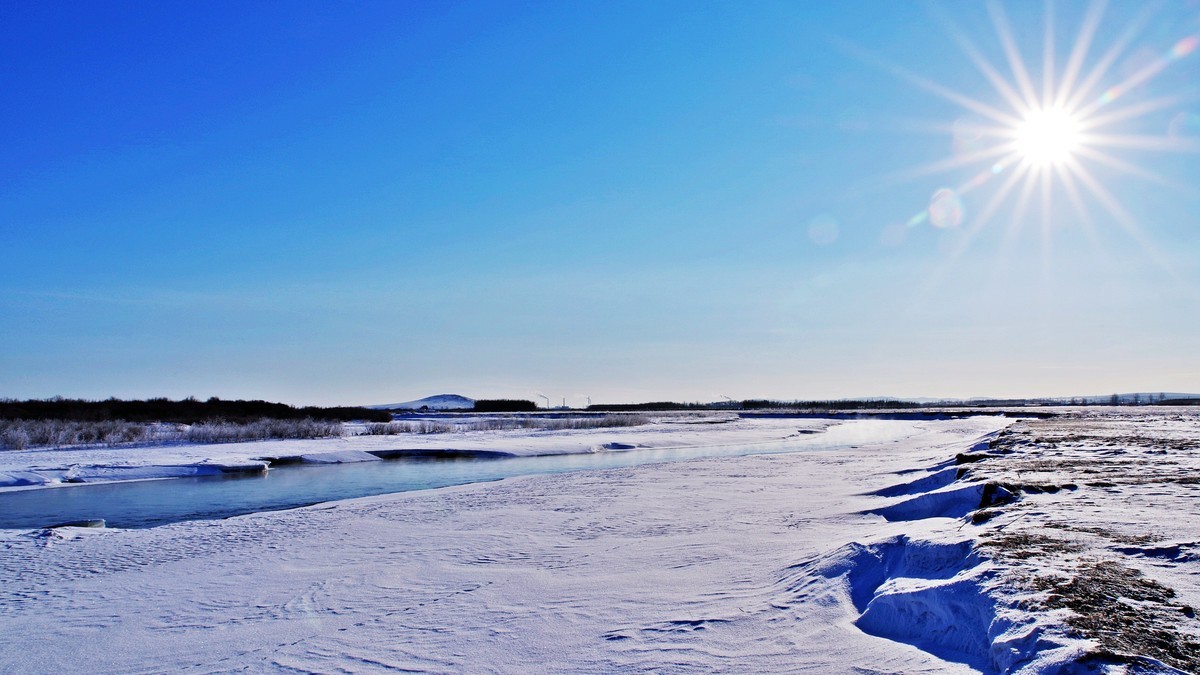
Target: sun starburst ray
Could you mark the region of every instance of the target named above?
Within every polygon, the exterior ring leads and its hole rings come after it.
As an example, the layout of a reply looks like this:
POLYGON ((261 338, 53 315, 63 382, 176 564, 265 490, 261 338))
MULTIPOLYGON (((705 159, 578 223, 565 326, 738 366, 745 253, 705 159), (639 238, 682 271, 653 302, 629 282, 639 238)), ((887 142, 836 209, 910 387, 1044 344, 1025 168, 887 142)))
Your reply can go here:
POLYGON ((970 232, 977 232, 983 229, 1004 203, 1008 197, 1030 170, 1027 165, 1019 165, 995 192, 972 222, 970 232))
POLYGON ((940 174, 957 169, 1013 154, 1014 148, 1009 144, 1002 146, 994 146, 986 149, 954 156, 944 159, 915 166, 883 177, 884 181, 891 184, 909 181, 916 178, 940 174))
POLYGON ((1139 225, 1137 221, 1086 167, 1079 166, 1075 174, 1081 183, 1114 218, 1118 224, 1142 249, 1144 254, 1157 266, 1177 281, 1179 277, 1167 258, 1153 243, 1139 225))
POLYGON ((921 77, 902 70, 897 71, 915 84, 947 100, 979 114, 992 119, 1001 124, 1011 124, 1016 118, 990 106, 921 77))
POLYGON ((1042 59, 1043 63, 1042 71, 1043 79, 1043 86, 1041 98, 1042 103, 1050 101, 1053 96, 1055 80, 1055 46, 1054 35, 1055 23, 1054 4, 1049 0, 1045 1, 1045 19, 1043 25, 1042 59))
POLYGON ((1084 136, 1089 146, 1102 145, 1114 148, 1122 148, 1172 153, 1179 153, 1190 154, 1200 152, 1200 139, 1194 139, 1160 135, 1088 133, 1084 136))
POLYGON ((1160 174, 1139 165, 1121 159, 1094 147, 1083 146, 1077 149, 1077 154, 1125 174, 1135 176, 1147 181, 1175 190, 1183 192, 1189 191, 1189 187, 1167 179, 1160 174))
POLYGON ((1079 122, 1080 131, 1085 132, 1090 129, 1106 127, 1119 122, 1136 119, 1145 115, 1179 105, 1185 102, 1185 97, 1177 95, 1170 95, 1131 104, 1099 114, 1094 114, 1087 116, 1082 116, 1079 122))
POLYGON ((834 44, 863 61, 876 66, 920 88, 971 111, 986 117, 1002 125, 1009 126, 1019 121, 1019 119, 994 107, 959 93, 951 89, 878 57, 869 51, 855 44, 835 39, 834 44))
POLYGON ((1025 165, 1018 165, 1005 181, 994 193, 978 214, 972 220, 964 235, 960 246, 944 261, 943 266, 948 268, 974 241, 985 229, 1015 189, 1020 185, 1022 180, 1027 178, 1029 167, 1025 165))
POLYGON ((996 124, 968 122, 961 120, 948 123, 943 121, 924 119, 893 117, 885 120, 871 122, 870 131, 875 132, 883 131, 905 133, 916 133, 940 136, 968 133, 984 138, 1002 139, 1012 137, 1007 128, 996 124))
POLYGON ((1014 109, 1020 109, 1024 103, 1022 96, 1013 88, 999 71, 983 56, 966 35, 945 13, 932 7, 929 12, 931 16, 941 24, 943 28, 964 54, 988 81, 1000 96, 1014 109))
MULTIPOLYGON (((1082 117, 1086 117, 1116 100, 1131 90, 1156 76, 1176 58, 1172 53, 1168 51, 1168 54, 1160 57, 1153 62, 1145 66, 1115 86, 1111 87, 1089 105, 1082 108, 1077 113, 1082 117)), ((1195 36, 1189 36, 1180 41, 1183 42, 1195 36)))
POLYGON ((1068 108, 1067 98, 1073 90, 1076 79, 1079 75, 1086 56, 1105 12, 1107 4, 1104 0, 1098 0, 1089 5, 1070 53, 1057 94, 1054 98, 1054 107, 1068 108))
POLYGON ((1128 46, 1141 32, 1149 21, 1153 13, 1151 7, 1146 7, 1126 28, 1097 62, 1079 86, 1070 95, 1064 107, 1073 110, 1078 109, 1120 56, 1122 55, 1128 46))
POLYGON ((987 7, 997 34, 1000 39, 1007 60, 1025 100, 1026 108, 1034 108, 1038 106, 1037 97, 1032 82, 1023 60, 1015 43, 1010 25, 1003 7, 994 0, 989 0, 987 7))
POLYGON ((1087 237, 1093 255, 1102 263, 1107 264, 1109 258, 1108 253, 1101 244, 1096 230, 1095 223, 1090 212, 1087 208, 1076 184, 1074 174, 1065 167, 1060 166, 1056 168, 1057 174, 1078 217, 1077 221, 1087 237))
POLYGON ((1008 251, 1014 244, 1018 235, 1024 230, 1026 223, 1032 196, 1038 184, 1041 172, 1040 168, 1030 168, 1030 180, 1026 180, 1023 184, 1015 208, 1012 222, 1005 231, 1001 247, 1003 251, 1008 251))
POLYGON ((1040 249, 1041 271, 1044 280, 1050 279, 1052 270, 1053 246, 1053 240, 1051 226, 1051 196, 1052 168, 1042 173, 1040 197, 1041 205, 1040 249))

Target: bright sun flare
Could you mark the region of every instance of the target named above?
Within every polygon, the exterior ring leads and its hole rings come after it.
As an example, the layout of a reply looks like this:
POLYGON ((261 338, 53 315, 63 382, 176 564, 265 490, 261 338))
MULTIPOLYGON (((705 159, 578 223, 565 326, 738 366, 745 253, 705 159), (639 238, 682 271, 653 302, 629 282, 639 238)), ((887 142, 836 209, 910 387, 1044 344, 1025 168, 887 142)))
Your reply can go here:
POLYGON ((986 7, 1009 73, 985 56, 978 39, 966 34, 946 14, 933 14, 991 87, 995 100, 979 99, 949 88, 861 50, 863 58, 966 110, 966 115, 950 124, 933 124, 933 130, 952 135, 954 155, 899 173, 907 180, 974 167, 970 179, 934 190, 927 207, 902 225, 906 230, 927 224, 943 230, 964 227, 948 259, 958 256, 995 216, 1012 209, 1004 218, 1005 242, 1012 242, 1028 222, 1041 222, 1044 262, 1049 266, 1050 241, 1057 225, 1078 224, 1095 241, 1095 215, 1101 214, 1127 232, 1164 270, 1168 265, 1132 213, 1126 209, 1104 183, 1105 173, 1129 176, 1166 186, 1179 187, 1125 154, 1130 151, 1200 154, 1200 138, 1179 131, 1193 113, 1179 108, 1187 102, 1187 91, 1162 90, 1158 96, 1145 87, 1167 68, 1200 50, 1200 31, 1179 36, 1170 48, 1160 44, 1158 55, 1143 48, 1136 59, 1126 58, 1148 19, 1131 24, 1115 42, 1103 46, 1097 39, 1107 4, 1102 0, 1094 0, 1083 10, 1078 30, 1064 61, 1058 61, 1052 4, 1045 5, 1040 62, 1024 59, 1002 3, 989 1, 986 7), (1171 116, 1165 132, 1137 133, 1138 125, 1154 116, 1171 116), (1060 199, 1071 206, 1070 214, 1054 206, 1060 199), (964 200, 973 192, 980 198, 973 205, 964 200), (1040 205, 1040 219, 1028 217, 1040 205))
POLYGON ((1025 161, 1036 167, 1046 167, 1065 163, 1072 159, 1080 141, 1080 124, 1071 114, 1059 108, 1031 110, 1015 129, 1016 150, 1025 161))

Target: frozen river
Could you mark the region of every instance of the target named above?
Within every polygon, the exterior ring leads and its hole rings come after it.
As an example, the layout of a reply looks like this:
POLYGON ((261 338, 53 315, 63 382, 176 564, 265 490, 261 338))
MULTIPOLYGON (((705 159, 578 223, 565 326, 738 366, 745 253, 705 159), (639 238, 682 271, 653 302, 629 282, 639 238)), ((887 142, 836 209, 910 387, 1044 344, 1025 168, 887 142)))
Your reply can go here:
POLYGON ((653 449, 629 449, 590 453, 577 453, 518 457, 492 454, 404 457, 381 461, 342 464, 282 466, 261 474, 192 477, 97 484, 70 485, 0 493, 0 528, 36 528, 83 520, 104 519, 109 527, 138 528, 189 520, 216 519, 255 512, 277 510, 358 497, 499 480, 508 477, 624 467, 714 457, 838 449, 902 438, 914 432, 912 423, 904 421, 861 421, 834 426, 823 433, 803 435, 783 442, 653 449))

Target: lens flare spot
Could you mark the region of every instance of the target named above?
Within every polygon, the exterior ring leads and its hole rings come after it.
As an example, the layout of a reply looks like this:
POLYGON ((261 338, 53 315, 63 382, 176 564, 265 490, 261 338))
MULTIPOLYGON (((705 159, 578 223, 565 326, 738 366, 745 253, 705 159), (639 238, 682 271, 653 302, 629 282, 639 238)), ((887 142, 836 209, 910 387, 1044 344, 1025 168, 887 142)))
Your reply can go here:
POLYGON ((1176 58, 1182 58, 1192 53, 1200 44, 1200 37, 1193 35, 1182 39, 1173 47, 1171 53, 1176 58))
POLYGON ((1054 108, 1029 112, 1022 123, 1016 130, 1015 139, 1018 152, 1031 164, 1042 166, 1059 164, 1069 160, 1078 144, 1080 135, 1078 122, 1066 111, 1054 108))
POLYGON ((949 188, 941 188, 932 194, 928 210, 930 222, 936 227, 941 229, 957 227, 962 222, 964 210, 962 201, 957 192, 949 188))
POLYGON ((833 216, 826 214, 821 214, 811 220, 808 225, 807 232, 810 239, 818 245, 823 246, 829 245, 833 243, 838 239, 840 232, 839 224, 833 216))

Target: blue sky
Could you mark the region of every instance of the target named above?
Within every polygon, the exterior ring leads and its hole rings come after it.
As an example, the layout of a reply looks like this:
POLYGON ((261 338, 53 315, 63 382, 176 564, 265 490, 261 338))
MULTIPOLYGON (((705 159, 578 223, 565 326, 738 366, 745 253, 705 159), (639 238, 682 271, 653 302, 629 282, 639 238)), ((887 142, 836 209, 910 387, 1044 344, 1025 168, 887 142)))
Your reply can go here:
POLYGON ((1200 5, 1168 2, 1149 13, 1135 3, 1114 3, 1099 15, 1075 85, 1112 53, 1084 102, 1114 92, 1094 116, 1123 110, 1092 143, 1109 161, 1074 155, 1098 191, 1020 179, 988 208, 1022 160, 970 159, 984 121, 956 95, 1008 112, 1011 108, 968 51, 1020 89, 1002 40, 1004 26, 1039 92, 1045 54, 1053 56, 1056 92, 1090 7, 1082 3, 983 3, 547 2, 544 3, 5 3, 0 11, 0 253, 0 396, 264 398, 299 403, 380 403, 436 393, 600 401, 777 397, 1044 395, 1200 389, 1200 127, 1200 5), (939 188, 956 189, 962 218, 936 224, 921 215, 939 188))

